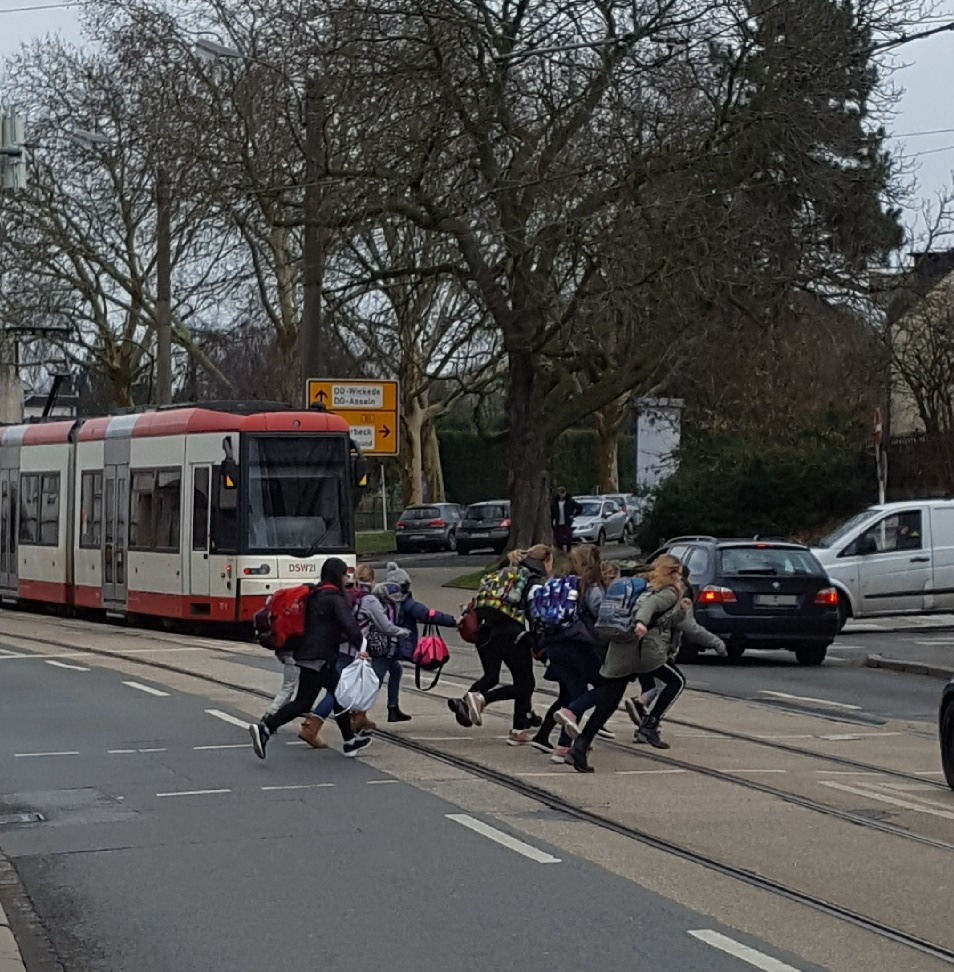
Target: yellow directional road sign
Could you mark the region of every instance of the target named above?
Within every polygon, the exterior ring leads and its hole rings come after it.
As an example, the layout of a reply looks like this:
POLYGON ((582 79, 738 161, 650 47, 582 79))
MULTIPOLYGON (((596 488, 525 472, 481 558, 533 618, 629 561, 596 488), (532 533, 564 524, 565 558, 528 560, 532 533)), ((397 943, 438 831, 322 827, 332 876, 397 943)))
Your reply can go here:
POLYGON ((318 404, 339 415, 350 424, 354 440, 366 455, 397 456, 399 449, 399 419, 398 412, 399 390, 397 381, 318 379, 309 379, 307 385, 309 405, 318 404))

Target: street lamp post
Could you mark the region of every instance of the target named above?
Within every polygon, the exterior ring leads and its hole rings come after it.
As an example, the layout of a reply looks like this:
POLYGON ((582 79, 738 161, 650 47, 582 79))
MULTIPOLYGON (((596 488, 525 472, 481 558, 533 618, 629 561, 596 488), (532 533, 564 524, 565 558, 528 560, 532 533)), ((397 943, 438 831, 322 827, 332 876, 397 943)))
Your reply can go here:
MULTIPOLYGON (((172 265, 171 242, 171 194, 168 170, 160 164, 156 171, 156 301, 155 314, 157 349, 157 385, 154 397, 158 405, 170 405, 172 397, 171 334, 171 287, 172 265)), ((76 129, 71 133, 74 140, 86 146, 108 147, 114 144, 110 138, 97 132, 76 129)))

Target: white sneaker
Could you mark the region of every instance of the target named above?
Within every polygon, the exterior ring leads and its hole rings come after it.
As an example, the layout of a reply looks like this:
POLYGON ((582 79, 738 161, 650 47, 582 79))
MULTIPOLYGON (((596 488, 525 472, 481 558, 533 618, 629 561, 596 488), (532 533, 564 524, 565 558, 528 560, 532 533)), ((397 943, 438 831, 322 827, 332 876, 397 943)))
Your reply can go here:
POLYGON ((576 739, 580 733, 580 728, 578 724, 576 715, 569 709, 564 708, 555 713, 554 718, 555 723, 563 728, 571 739, 576 739))
POLYGON ((527 729, 525 730, 511 730, 506 743, 510 746, 522 746, 530 744, 534 737, 533 730, 527 729))
POLYGON ((597 735, 603 739, 612 740, 616 739, 615 733, 611 731, 604 728, 602 728, 597 731, 597 735))
POLYGON ((474 692, 467 692, 464 697, 466 702, 471 719, 474 725, 478 726, 482 726, 482 712, 485 705, 484 697, 480 693, 474 692))

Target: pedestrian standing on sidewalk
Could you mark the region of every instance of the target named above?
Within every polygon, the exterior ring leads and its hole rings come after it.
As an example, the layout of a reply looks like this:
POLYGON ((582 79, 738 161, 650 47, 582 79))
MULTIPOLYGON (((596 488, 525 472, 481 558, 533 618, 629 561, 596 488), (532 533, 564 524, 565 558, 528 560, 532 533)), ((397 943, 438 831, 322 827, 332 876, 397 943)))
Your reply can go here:
POLYGON ((493 702, 513 700, 513 721, 507 743, 513 746, 530 744, 534 735, 529 725, 535 681, 533 671, 532 638, 526 626, 526 606, 531 590, 549 575, 553 566, 553 551, 545 545, 535 545, 526 551, 512 550, 499 570, 483 578, 476 602, 476 613, 480 623, 476 645, 483 673, 462 698, 448 700, 448 706, 461 726, 482 725, 482 711, 493 702), (513 679, 513 684, 500 684, 501 665, 506 665, 513 679))
POLYGON ((565 729, 561 730, 556 748, 551 743, 551 736, 555 723, 555 714, 599 682, 599 671, 606 653, 607 644, 600 639, 594 628, 603 597, 602 566, 599 548, 591 543, 574 547, 567 557, 565 574, 577 578, 579 599, 576 619, 569 628, 541 636, 541 644, 546 653, 547 667, 544 678, 558 683, 559 691, 556 699, 545 715, 541 725, 530 744, 542 752, 553 754, 554 761, 562 762, 572 742, 565 729))
MULTIPOLYGON (((337 686, 339 675, 336 664, 340 644, 345 641, 357 648, 362 647, 363 637, 345 594, 344 579, 349 567, 340 558, 330 558, 322 565, 319 585, 307 600, 305 631, 301 638, 296 639, 292 649, 299 674, 296 695, 273 715, 266 715, 259 723, 248 726, 256 756, 265 759, 267 740, 279 727, 308 712, 323 688, 333 692, 337 686)), ((371 736, 355 737, 350 716, 336 701, 334 707, 335 719, 344 741, 343 752, 352 757, 372 743, 371 736)))
POLYGON ((564 552, 571 550, 573 539, 573 519, 579 512, 579 504, 572 496, 568 495, 565 486, 559 486, 551 502, 550 518, 553 531, 554 546, 564 552))

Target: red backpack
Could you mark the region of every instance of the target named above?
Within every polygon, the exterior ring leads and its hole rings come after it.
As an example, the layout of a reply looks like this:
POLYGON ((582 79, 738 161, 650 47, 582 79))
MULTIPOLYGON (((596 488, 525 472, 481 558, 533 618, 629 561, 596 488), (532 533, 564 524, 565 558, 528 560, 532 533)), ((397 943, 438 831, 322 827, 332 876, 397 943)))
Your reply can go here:
POLYGON ((302 637, 305 631, 307 599, 316 589, 313 585, 305 584, 278 590, 268 597, 264 607, 254 615, 253 621, 259 643, 264 647, 273 651, 280 651, 291 638, 302 637))

